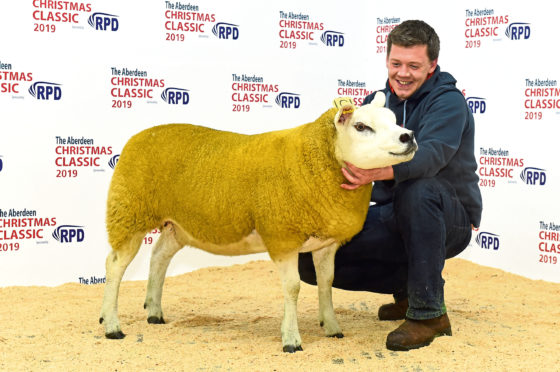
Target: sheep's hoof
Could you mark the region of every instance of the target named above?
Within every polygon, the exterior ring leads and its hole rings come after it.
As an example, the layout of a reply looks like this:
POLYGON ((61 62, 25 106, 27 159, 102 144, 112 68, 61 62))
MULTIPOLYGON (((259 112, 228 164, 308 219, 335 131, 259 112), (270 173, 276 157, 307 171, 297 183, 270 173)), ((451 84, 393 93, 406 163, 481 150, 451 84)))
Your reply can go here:
POLYGON ((338 338, 342 338, 345 336, 341 333, 335 333, 337 334, 329 335, 326 337, 338 338))
POLYGON ((292 345, 287 345, 283 346, 283 352, 291 353, 295 353, 297 351, 303 351, 301 345, 296 346, 292 345))
POLYGON ((151 324, 165 324, 163 317, 151 316, 146 320, 151 324))
POLYGON ((126 336, 125 335, 122 331, 116 331, 118 332, 106 333, 105 336, 108 339, 122 339, 126 336))

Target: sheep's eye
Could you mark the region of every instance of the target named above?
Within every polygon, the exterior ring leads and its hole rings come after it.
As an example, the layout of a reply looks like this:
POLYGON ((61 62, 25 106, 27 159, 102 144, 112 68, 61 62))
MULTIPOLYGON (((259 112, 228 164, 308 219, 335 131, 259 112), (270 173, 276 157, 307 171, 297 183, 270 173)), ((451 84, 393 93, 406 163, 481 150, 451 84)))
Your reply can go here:
POLYGON ((371 131, 373 132, 372 128, 371 128, 363 123, 361 122, 359 122, 354 125, 354 126, 357 131, 361 132, 367 130, 371 131))

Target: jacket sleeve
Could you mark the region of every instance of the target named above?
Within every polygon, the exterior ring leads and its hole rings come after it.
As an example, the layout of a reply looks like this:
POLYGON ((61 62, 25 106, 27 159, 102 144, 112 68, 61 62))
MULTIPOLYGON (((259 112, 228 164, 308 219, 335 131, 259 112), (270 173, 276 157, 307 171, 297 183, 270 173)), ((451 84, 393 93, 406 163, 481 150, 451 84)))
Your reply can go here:
POLYGON ((420 119, 418 127, 415 131, 415 135, 418 145, 418 150, 411 161, 393 166, 395 185, 406 180, 411 179, 435 176, 443 168, 447 165, 456 153, 462 140, 462 135, 468 119, 468 110, 463 95, 457 91, 448 91, 436 97, 423 108, 424 113, 420 119))

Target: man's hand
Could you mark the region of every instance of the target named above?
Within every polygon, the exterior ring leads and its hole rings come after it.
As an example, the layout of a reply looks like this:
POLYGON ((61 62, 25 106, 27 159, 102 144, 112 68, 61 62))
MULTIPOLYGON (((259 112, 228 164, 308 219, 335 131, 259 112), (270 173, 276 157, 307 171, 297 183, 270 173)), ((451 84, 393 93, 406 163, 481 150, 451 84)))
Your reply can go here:
POLYGON ((394 179, 394 175, 392 166, 388 166, 383 168, 365 169, 359 168, 348 162, 345 161, 346 167, 341 169, 344 176, 349 182, 349 184, 345 183, 340 185, 342 188, 348 190, 353 190, 363 185, 369 184, 375 181, 388 180, 394 179))

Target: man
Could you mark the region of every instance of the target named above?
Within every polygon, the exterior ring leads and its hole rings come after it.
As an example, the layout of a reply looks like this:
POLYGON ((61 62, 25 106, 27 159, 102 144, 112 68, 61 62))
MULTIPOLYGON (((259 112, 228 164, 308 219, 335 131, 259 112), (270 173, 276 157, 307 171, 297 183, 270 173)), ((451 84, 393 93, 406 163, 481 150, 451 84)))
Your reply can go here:
MULTIPOLYGON (((455 86, 456 81, 450 74, 441 71, 438 65, 439 39, 432 27, 422 21, 410 20, 399 25, 388 35, 386 64, 388 71, 388 80, 384 91, 387 97, 387 105, 396 115, 398 124, 414 131, 419 147, 415 157, 409 162, 378 169, 360 169, 351 164, 341 171, 349 183, 340 186, 349 191, 374 181, 371 206, 362 231, 336 253, 334 287, 343 289, 393 294, 395 302, 381 306, 378 312, 379 320, 406 320, 387 336, 386 347, 392 350, 409 350, 429 345, 436 336, 451 335, 451 327, 444 300, 442 272, 445 260, 462 252, 470 241, 473 227, 478 227, 481 219, 482 204, 476 171, 477 166, 474 154, 474 120, 462 94, 455 86)), ((305 282, 316 284, 311 254, 300 254, 300 275, 305 282)), ((364 104, 371 102, 375 93, 366 97, 364 104)))

